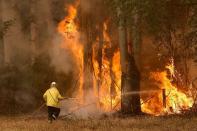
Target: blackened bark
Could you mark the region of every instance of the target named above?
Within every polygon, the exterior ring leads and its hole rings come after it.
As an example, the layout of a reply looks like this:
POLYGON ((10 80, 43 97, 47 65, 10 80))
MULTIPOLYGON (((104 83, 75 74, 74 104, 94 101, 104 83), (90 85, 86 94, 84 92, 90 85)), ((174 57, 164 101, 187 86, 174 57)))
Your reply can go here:
POLYGON ((128 76, 127 67, 128 69, 128 49, 126 35, 125 18, 122 12, 121 8, 118 7, 117 10, 118 15, 119 19, 119 29, 118 27, 119 33, 119 42, 120 52, 121 70, 122 74, 121 79, 121 112, 125 114, 131 114, 132 112, 131 108, 132 102, 132 98, 130 94, 129 96, 129 92, 132 92, 130 83, 131 84, 127 78, 128 76))
POLYGON ((131 98, 132 107, 131 107, 133 115, 134 114, 140 114, 141 112, 140 94, 140 73, 136 65, 134 57, 131 55, 129 55, 129 62, 128 73, 128 77, 127 77, 130 83, 131 89, 133 93, 132 94, 131 98))
POLYGON ((131 30, 132 38, 131 42, 132 44, 132 52, 129 56, 129 65, 128 69, 132 92, 134 92, 132 96, 132 111, 134 114, 138 114, 141 113, 141 109, 140 94, 140 79, 141 81, 140 75, 140 71, 139 71, 141 67, 140 57, 141 47, 141 39, 140 22, 140 15, 138 10, 137 7, 134 7, 132 12, 133 22, 131 30))

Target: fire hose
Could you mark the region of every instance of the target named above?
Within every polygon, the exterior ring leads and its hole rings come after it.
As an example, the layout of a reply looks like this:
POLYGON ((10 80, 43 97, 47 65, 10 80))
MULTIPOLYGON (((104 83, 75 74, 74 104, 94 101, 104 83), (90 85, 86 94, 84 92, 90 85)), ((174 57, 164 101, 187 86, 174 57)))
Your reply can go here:
MULTIPOLYGON (((150 91, 151 90, 147 91, 144 91, 132 92, 124 94, 125 95, 129 95, 141 93, 147 93, 154 92, 158 92, 158 90, 154 90, 150 91)), ((151 97, 147 99, 142 103, 139 105, 137 106, 140 106, 148 102, 155 97, 156 97, 156 95, 152 95, 151 97)), ((117 88, 118 86, 118 90, 119 88, 121 91, 121 89, 113 78, 111 78, 112 81, 117 88)), ((95 79, 97 79, 95 74, 95 70, 93 64, 93 62, 91 66, 92 68, 92 69, 95 79)), ((119 105, 121 101, 119 101, 112 109, 112 110, 116 110, 114 109, 119 105)), ((102 67, 105 68, 105 67, 102 63, 102 67)), ((170 92, 169 94, 166 96, 169 96, 170 92)), ((104 79, 107 81, 105 78, 104 79)), ((108 83, 107 85, 109 86, 108 83)))

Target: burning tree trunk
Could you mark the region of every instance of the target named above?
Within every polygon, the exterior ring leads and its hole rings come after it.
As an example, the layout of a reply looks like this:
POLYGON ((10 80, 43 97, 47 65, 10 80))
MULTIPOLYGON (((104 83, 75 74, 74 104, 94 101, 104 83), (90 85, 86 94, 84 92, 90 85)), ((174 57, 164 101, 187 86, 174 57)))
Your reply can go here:
POLYGON ((4 46, 3 33, 3 21, 2 14, 3 16, 2 11, 3 11, 2 6, 3 3, 2 0, 0 2, 0 65, 3 65, 4 63, 4 46))
POLYGON ((111 53, 109 60, 110 58, 110 72, 111 82, 110 89, 111 103, 111 110, 113 107, 112 100, 114 99, 117 93, 115 87, 115 83, 116 85, 115 81, 114 83, 115 75, 112 69, 113 67, 112 63, 113 65, 112 61, 113 55, 112 49, 110 49, 110 55, 111 53))
POLYGON ((100 100, 100 92, 99 94, 100 90, 99 88, 101 87, 102 77, 102 62, 103 64, 102 60, 103 52, 102 53, 104 41, 103 30, 103 24, 101 21, 99 25, 100 30, 99 31, 99 45, 98 54, 97 58, 98 56, 97 60, 98 58, 99 70, 99 74, 98 78, 99 76, 98 85, 98 97, 100 100))
POLYGON ((166 90, 164 89, 162 89, 162 93, 163 103, 163 107, 166 108, 166 90))

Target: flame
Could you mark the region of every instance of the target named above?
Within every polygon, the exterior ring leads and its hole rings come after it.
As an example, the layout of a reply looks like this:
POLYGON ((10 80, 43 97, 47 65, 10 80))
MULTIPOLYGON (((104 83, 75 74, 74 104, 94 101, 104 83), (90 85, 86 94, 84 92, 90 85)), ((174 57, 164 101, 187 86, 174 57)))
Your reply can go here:
POLYGON ((190 94, 186 91, 180 90, 180 86, 179 88, 174 84, 173 83, 173 77, 175 77, 174 71, 175 73, 175 68, 173 59, 171 59, 171 63, 170 64, 166 66, 166 71, 161 72, 157 72, 151 73, 151 78, 157 82, 157 86, 158 86, 160 90, 156 93, 154 98, 147 102, 142 105, 142 111, 147 113, 155 115, 172 114, 177 113, 181 113, 182 110, 186 110, 192 107, 194 101, 192 97, 186 94, 190 94), (166 104, 164 107, 163 98, 164 100, 163 95, 162 88, 164 92, 165 91, 166 100, 166 104), (168 78, 169 76, 167 71, 168 69, 170 73, 170 78, 168 78))
POLYGON ((82 88, 83 82, 83 77, 81 77, 83 73, 83 67, 84 63, 83 56, 83 46, 79 39, 80 39, 80 33, 78 30, 78 29, 77 25, 75 21, 77 16, 77 9, 78 5, 77 3, 73 5, 68 5, 66 9, 66 10, 68 13, 68 15, 58 24, 58 28, 57 29, 59 33, 63 36, 64 40, 62 44, 61 43, 61 48, 65 49, 66 50, 71 52, 74 58, 76 65, 77 63, 77 68, 76 70, 80 72, 78 73, 79 72, 75 72, 80 75, 79 85, 79 89, 78 98, 79 96, 80 100, 83 100, 83 86, 82 88))
MULTIPOLYGON (((120 55, 119 51, 113 52, 112 51, 112 43, 110 38, 107 32, 108 28, 107 26, 107 22, 104 22, 103 27, 103 35, 104 39, 102 53, 102 67, 100 71, 99 68, 99 64, 97 60, 95 59, 93 59, 94 67, 96 73, 95 73, 97 77, 95 77, 99 80, 100 84, 98 85, 95 84, 95 85, 94 89, 98 90, 96 91, 98 95, 99 106, 102 110, 107 112, 111 111, 118 106, 118 105, 120 101, 120 85, 121 81, 120 77, 121 73, 120 68, 120 55), (111 53, 113 53, 112 57, 108 55, 111 53), (100 77, 99 79, 99 74, 101 74, 100 77)), ((95 51, 97 47, 95 45, 94 49, 95 51)))
MULTIPOLYGON (((108 29, 107 22, 103 22, 103 33, 104 39, 102 51, 102 67, 100 71, 99 67, 99 63, 96 56, 98 51, 98 42, 93 45, 93 55, 92 59, 94 71, 93 89, 94 95, 98 98, 97 101, 98 108, 106 112, 110 112, 117 109, 120 109, 121 93, 121 79, 120 56, 120 51, 117 49, 113 51, 113 44, 110 37, 108 33, 108 29)), ((173 79, 176 77, 175 72, 174 60, 171 58, 170 64, 166 66, 166 70, 161 72, 155 72, 151 73, 150 78, 157 82, 158 90, 153 92, 154 97, 147 101, 141 98, 142 106, 142 111, 146 113, 154 115, 158 115, 176 113, 180 113, 184 109, 189 109, 193 105, 194 101, 191 97, 186 94, 188 94, 186 90, 182 90, 173 83, 173 79), (163 97, 165 93, 166 98, 165 99, 166 103, 164 107, 164 99, 163 97), (170 73, 170 79, 169 76, 169 71, 170 73)), ((82 104, 83 103, 85 93, 83 89, 83 84, 84 80, 83 76, 84 62, 83 54, 84 50, 83 44, 80 41, 80 33, 76 21, 77 13, 77 9, 79 2, 74 4, 66 6, 66 10, 68 14, 58 25, 57 29, 59 33, 63 36, 64 40, 62 44, 61 43, 61 48, 71 52, 77 66, 76 73, 80 75, 79 85, 79 89, 77 95, 80 99, 82 104)), ((98 37, 96 41, 99 41, 98 37)))
MULTIPOLYGON (((104 111, 111 111, 113 107, 118 107, 118 103, 120 103, 120 89, 119 89, 121 81, 120 76, 120 55, 119 51, 118 51, 114 53, 112 58, 108 57, 106 51, 107 50, 111 49, 111 40, 107 32, 107 23, 104 23, 103 25, 104 31, 103 29, 104 42, 102 52, 103 56, 102 57, 102 71, 100 72, 99 68, 99 64, 97 60, 95 59, 96 53, 95 55, 96 50, 98 50, 95 45, 93 48, 93 58, 92 58, 94 69, 95 77, 93 83, 94 83, 93 92, 94 90, 94 95, 97 96, 98 100, 98 107, 104 111), (114 94, 112 96, 112 83, 116 83, 114 94), (100 79, 101 82, 99 86, 98 84, 98 80, 100 79), (114 72, 114 75, 113 79, 115 80, 112 80, 112 75, 114 72), (101 73, 101 78, 99 78, 99 73, 100 75, 101 73), (100 95, 97 94, 99 93, 100 95)), ((73 4, 75 5, 70 5, 66 7, 66 12, 67 10, 68 14, 58 25, 57 31, 63 36, 64 40, 60 47, 71 52, 77 65, 77 71, 79 71, 81 75, 80 76, 79 90, 77 94, 77 96, 81 100, 81 104, 84 104, 84 94, 83 85, 84 79, 82 74, 84 73, 83 70, 84 61, 83 54, 84 48, 83 50, 83 45, 80 41, 80 33, 78 30, 78 26, 76 22, 75 22, 77 15, 77 8, 78 4, 73 4)))
POLYGON ((120 54, 118 50, 117 52, 115 52, 113 57, 112 60, 112 67, 109 66, 109 61, 103 57, 103 63, 104 65, 102 69, 102 74, 103 80, 100 89, 100 103, 102 106, 101 108, 105 109, 103 110, 108 112, 111 111, 112 111, 117 107, 120 102, 121 96, 120 86, 121 82, 120 75, 121 77, 120 68, 120 62, 119 64, 120 58, 120 54), (114 76, 111 75, 113 71, 114 75, 114 76), (114 88, 114 90, 111 89, 114 88))

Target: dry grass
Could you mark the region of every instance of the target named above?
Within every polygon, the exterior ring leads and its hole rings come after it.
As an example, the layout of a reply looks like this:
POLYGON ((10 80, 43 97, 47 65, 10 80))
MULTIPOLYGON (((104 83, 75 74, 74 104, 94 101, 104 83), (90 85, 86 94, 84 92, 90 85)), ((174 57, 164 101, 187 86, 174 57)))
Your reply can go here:
POLYGON ((191 130, 189 131, 197 130, 197 116, 178 116, 162 117, 140 116, 136 117, 122 118, 115 117, 111 117, 99 119, 92 119, 84 120, 74 119, 70 119, 58 120, 51 124, 47 123, 47 118, 43 117, 30 118, 26 119, 25 118, 27 117, 0 117, 0 131, 65 131, 92 130, 100 130, 107 131, 111 130, 116 131, 121 131, 130 130, 128 131, 143 130, 160 131, 162 130, 167 131, 172 130, 170 131, 191 130))

